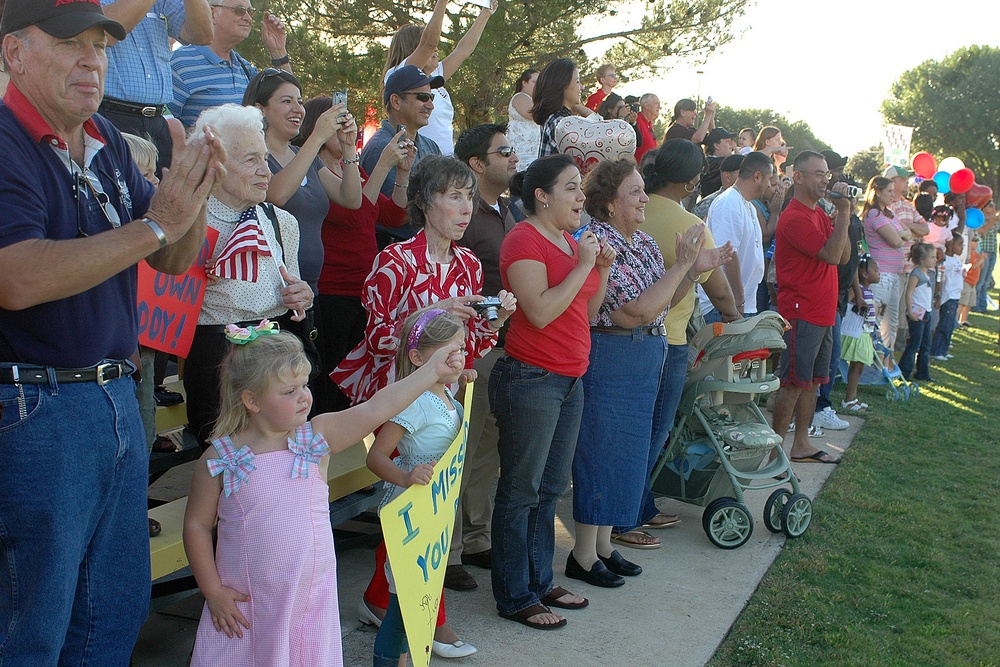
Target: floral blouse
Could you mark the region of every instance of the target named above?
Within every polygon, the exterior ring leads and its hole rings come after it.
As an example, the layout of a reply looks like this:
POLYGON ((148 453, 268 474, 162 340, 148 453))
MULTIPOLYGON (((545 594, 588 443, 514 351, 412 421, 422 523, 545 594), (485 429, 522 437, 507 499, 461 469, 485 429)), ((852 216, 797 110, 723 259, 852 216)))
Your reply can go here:
MULTIPOLYGON (((618 230, 610 224, 594 220, 590 225, 589 230, 602 237, 616 250, 617 256, 610 270, 605 298, 595 319, 590 323, 594 326, 617 326, 611 319, 610 314, 638 297, 665 274, 664 261, 661 253, 653 238, 638 229, 627 241, 618 230)), ((667 308, 649 324, 656 325, 663 324, 668 310, 667 308)))
MULTIPOLYGON (((365 338, 338 366, 329 376, 355 404, 367 400, 379 390, 394 381, 394 360, 403 323, 410 314, 443 299, 481 293, 483 285, 483 272, 481 264, 471 250, 452 244, 454 258, 450 264, 439 264, 428 260, 426 235, 421 231, 409 240, 390 245, 377 256, 372 270, 365 282, 361 297, 368 314, 365 338)), ((472 368, 473 359, 484 355, 496 345, 497 337, 485 318, 478 317, 467 322, 470 330, 466 340, 467 368, 472 368)))

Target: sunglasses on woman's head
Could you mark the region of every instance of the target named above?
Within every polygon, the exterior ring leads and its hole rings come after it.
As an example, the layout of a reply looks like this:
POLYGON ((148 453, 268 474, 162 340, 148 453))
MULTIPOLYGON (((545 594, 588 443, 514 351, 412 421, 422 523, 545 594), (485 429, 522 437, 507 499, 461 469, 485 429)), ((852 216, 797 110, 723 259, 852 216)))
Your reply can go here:
POLYGON ((400 95, 412 95, 416 97, 419 102, 425 103, 430 101, 434 99, 434 94, 429 92, 401 92, 395 94, 400 95))

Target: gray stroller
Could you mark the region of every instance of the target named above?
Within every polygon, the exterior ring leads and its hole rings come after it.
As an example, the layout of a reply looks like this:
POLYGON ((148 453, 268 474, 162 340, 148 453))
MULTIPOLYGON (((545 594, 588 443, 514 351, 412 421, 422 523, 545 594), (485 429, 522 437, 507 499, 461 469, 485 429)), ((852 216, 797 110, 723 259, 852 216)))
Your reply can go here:
POLYGON ((800 491, 798 481, 782 448, 782 439, 772 430, 757 404, 757 398, 779 389, 779 379, 766 371, 766 362, 772 351, 784 349, 782 334, 788 323, 779 315, 769 311, 733 323, 704 326, 692 339, 687 377, 671 437, 652 473, 651 486, 653 493, 705 507, 702 523, 710 542, 723 549, 735 549, 746 543, 753 533, 754 521, 744 502, 744 491, 776 488, 766 502, 763 517, 766 528, 795 538, 806 531, 812 516, 812 501, 800 491), (760 467, 773 452, 774 460, 760 467))

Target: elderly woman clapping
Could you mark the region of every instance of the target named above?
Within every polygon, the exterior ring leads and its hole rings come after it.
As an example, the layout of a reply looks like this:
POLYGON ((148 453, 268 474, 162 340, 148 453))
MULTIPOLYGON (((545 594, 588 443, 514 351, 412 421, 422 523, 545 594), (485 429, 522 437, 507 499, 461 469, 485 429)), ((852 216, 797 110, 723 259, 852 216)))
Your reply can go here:
MULTIPOLYGON (((618 253, 611 267, 604 298, 595 318, 591 318, 589 366, 583 380, 585 403, 573 465, 574 517, 576 524, 576 542, 567 562, 566 575, 597 586, 612 587, 624 584, 623 577, 641 574, 641 567, 623 558, 612 546, 612 526, 633 524, 643 503, 650 448, 663 446, 673 421, 663 415, 668 344, 664 322, 669 307, 688 293, 701 272, 717 267, 731 258, 731 247, 703 250, 706 232, 704 224, 693 225, 682 234, 676 233, 676 261, 668 270, 653 238, 640 230, 648 200, 642 178, 631 159, 602 162, 589 173, 584 184, 587 211, 594 219, 588 228, 618 253)), ((659 542, 644 533, 617 537, 625 546, 655 546, 659 542)))
POLYGON ((312 306, 313 292, 298 276, 299 227, 292 214, 264 203, 271 177, 267 162, 268 152, 264 141, 262 113, 257 108, 229 104, 205 110, 199 118, 192 136, 200 136, 207 125, 220 137, 227 154, 225 178, 217 182, 207 203, 207 226, 219 233, 207 265, 209 278, 192 345, 185 364, 184 384, 187 395, 188 427, 201 444, 206 442, 218 413, 219 380, 218 368, 227 348, 224 326, 229 323, 256 324, 264 317, 282 323, 301 319, 303 312, 312 306))

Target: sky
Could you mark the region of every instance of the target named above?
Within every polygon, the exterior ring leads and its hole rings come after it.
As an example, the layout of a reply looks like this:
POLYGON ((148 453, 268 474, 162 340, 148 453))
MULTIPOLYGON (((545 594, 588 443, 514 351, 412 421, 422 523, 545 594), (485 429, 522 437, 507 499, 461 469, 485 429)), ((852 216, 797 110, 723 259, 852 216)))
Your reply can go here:
MULTIPOLYGON (((735 108, 771 108, 793 121, 806 120, 816 136, 847 156, 881 142, 883 118, 878 110, 892 83, 905 71, 928 59, 939 60, 961 47, 975 44, 1000 46, 1000 12, 993 0, 950 0, 946 2, 866 0, 842 0, 824 5, 783 0, 759 0, 733 25, 734 40, 712 54, 704 64, 678 63, 660 77, 627 82, 615 88, 622 94, 656 93, 662 102, 661 117, 669 118, 676 99, 712 96, 719 104, 735 108)), ((599 57, 607 47, 603 45, 588 50, 588 56, 599 57)), ((585 82, 585 96, 595 86, 585 82)))

